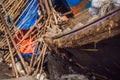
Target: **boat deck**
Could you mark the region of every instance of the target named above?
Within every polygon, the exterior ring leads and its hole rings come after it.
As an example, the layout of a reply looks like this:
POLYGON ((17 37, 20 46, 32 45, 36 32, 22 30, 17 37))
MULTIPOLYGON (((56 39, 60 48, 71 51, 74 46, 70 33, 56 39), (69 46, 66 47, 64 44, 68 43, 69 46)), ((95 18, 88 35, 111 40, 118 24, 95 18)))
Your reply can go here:
POLYGON ((70 21, 72 25, 70 26, 75 25, 76 25, 76 21, 78 23, 80 23, 84 25, 89 22, 87 21, 89 20, 91 16, 88 11, 89 10, 86 10, 82 12, 77 16, 75 16, 75 18, 70 19, 70 21))

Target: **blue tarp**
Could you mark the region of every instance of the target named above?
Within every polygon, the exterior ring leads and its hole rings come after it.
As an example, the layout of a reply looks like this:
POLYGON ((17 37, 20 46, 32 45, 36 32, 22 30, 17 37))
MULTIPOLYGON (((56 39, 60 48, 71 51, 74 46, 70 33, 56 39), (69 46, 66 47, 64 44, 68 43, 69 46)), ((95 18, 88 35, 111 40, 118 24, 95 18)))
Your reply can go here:
POLYGON ((80 4, 82 1, 83 0, 65 0, 68 2, 69 6, 70 6, 73 7, 71 6, 76 6, 80 4))
POLYGON ((28 0, 27 6, 20 18, 16 26, 16 28, 21 28, 23 30, 27 30, 31 28, 29 27, 32 27, 35 23, 38 17, 38 12, 37 14, 38 6, 38 0, 28 0))
POLYGON ((90 8, 91 6, 91 1, 87 1, 90 2, 85 6, 84 10, 90 8))
MULTIPOLYGON (((62 0, 62 1, 67 7, 66 2, 67 1, 67 2, 69 5, 71 7, 79 5, 83 0, 66 0, 62 0)), ((83 10, 86 9, 90 8, 91 6, 91 1, 88 0, 88 3, 83 10)))

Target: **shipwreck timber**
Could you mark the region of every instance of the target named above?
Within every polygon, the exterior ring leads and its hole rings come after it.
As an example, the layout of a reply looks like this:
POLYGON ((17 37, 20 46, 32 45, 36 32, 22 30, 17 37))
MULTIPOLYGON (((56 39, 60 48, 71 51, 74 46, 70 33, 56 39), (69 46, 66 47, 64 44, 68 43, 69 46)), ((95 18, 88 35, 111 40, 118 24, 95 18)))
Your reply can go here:
MULTIPOLYGON (((49 38, 45 38, 45 39, 48 44, 53 46, 53 47, 64 48, 71 47, 80 46, 90 43, 94 42, 95 43, 99 42, 100 41, 114 36, 120 34, 120 9, 119 9, 115 11, 114 11, 103 17, 98 19, 99 20, 93 21, 93 22, 86 25, 82 27, 81 26, 77 26, 77 29, 74 29, 70 31, 63 33, 65 32, 56 35, 53 37, 49 38)), ((79 23, 78 21, 77 25, 79 23)))

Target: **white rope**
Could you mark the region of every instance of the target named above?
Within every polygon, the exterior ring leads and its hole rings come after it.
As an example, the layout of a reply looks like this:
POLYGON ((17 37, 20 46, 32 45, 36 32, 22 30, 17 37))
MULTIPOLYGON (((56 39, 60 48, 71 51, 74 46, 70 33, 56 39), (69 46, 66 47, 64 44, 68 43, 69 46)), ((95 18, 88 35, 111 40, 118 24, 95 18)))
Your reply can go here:
POLYGON ((100 16, 104 16, 107 12, 107 11, 111 11, 112 10, 111 7, 112 0, 108 0, 104 1, 101 7, 100 14, 100 16))
POLYGON ((113 0, 92 0, 92 6, 89 10, 90 14, 95 15, 97 14, 98 15, 102 16, 106 14, 108 12, 112 10, 112 8, 113 0))

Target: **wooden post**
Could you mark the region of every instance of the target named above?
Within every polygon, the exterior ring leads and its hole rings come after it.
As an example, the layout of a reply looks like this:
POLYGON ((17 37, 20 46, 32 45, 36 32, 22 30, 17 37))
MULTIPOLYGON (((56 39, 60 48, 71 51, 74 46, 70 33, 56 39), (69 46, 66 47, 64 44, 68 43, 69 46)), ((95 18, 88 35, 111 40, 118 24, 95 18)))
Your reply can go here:
POLYGON ((24 61, 24 60, 18 48, 17 47, 17 46, 14 40, 13 39, 13 38, 8 28, 10 27, 12 27, 7 24, 8 23, 3 22, 5 21, 4 16, 0 11, 0 17, 5 26, 5 31, 8 35, 9 36, 12 43, 19 57, 24 68, 27 74, 29 74, 28 68, 24 61))
POLYGON ((7 41, 9 49, 12 62, 12 65, 16 75, 16 79, 17 78, 19 77, 17 69, 15 63, 14 57, 12 53, 12 51, 8 37, 5 31, 5 34, 7 41))

